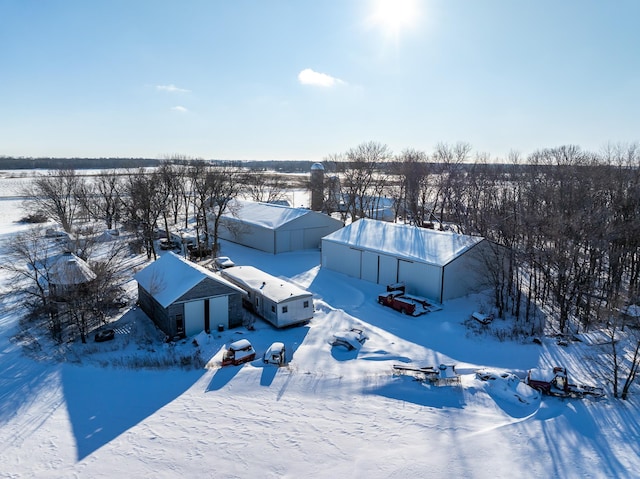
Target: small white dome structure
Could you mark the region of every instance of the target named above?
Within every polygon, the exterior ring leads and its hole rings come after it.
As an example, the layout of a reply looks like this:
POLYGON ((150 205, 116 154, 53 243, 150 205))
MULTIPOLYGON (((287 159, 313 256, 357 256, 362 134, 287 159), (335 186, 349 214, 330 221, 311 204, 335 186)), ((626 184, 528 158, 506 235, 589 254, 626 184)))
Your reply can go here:
POLYGON ((85 261, 72 253, 64 253, 51 267, 49 273, 49 278, 51 285, 60 286, 71 286, 84 284, 96 279, 96 275, 85 261))

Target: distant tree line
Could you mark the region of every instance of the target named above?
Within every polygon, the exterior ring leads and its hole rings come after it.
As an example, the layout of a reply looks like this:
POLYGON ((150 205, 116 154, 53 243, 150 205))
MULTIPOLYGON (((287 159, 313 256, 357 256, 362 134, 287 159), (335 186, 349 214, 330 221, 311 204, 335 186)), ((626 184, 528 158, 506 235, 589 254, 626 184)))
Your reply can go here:
POLYGON ((177 164, 199 161, 216 166, 230 166, 247 169, 254 171, 274 171, 284 173, 307 173, 314 162, 306 160, 248 160, 242 161, 192 159, 183 155, 169 155, 160 159, 142 158, 110 158, 106 157, 96 158, 25 157, 18 157, 0 156, 0 169, 5 170, 36 169, 74 169, 78 170, 89 169, 114 169, 150 167, 156 167, 165 162, 177 164))

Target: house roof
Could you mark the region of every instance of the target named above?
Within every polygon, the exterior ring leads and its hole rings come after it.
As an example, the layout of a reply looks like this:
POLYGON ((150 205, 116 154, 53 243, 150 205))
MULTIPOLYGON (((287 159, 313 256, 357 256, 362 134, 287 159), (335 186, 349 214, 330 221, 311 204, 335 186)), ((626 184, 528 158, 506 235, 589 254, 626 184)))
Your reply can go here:
POLYGON ((150 264, 133 276, 139 285, 152 295, 161 306, 166 308, 206 278, 212 279, 227 286, 234 291, 243 292, 239 288, 218 275, 171 252, 167 252, 157 260, 150 264))
POLYGON ((76 285, 87 283, 95 279, 96 275, 85 261, 72 253, 65 253, 58 258, 51 266, 49 273, 50 283, 54 284, 67 286, 76 285))
POLYGON ((367 219, 361 219, 337 231, 324 237, 323 240, 346 245, 355 248, 382 253, 404 259, 422 262, 439 266, 444 266, 483 240, 485 238, 457 234, 450 232, 444 232, 407 225, 367 219))
POLYGON ((275 277, 252 266, 235 266, 221 271, 222 275, 240 284, 246 285, 251 289, 258 290, 262 290, 262 294, 267 297, 276 302, 302 297, 312 297, 311 293, 286 280, 275 277))
POLYGON ((232 220, 241 221, 271 229, 277 229, 286 224, 303 216, 311 214, 317 215, 318 213, 312 211, 304 208, 295 208, 274 204, 238 200, 234 200, 229 203, 227 211, 223 215, 223 217, 232 220))

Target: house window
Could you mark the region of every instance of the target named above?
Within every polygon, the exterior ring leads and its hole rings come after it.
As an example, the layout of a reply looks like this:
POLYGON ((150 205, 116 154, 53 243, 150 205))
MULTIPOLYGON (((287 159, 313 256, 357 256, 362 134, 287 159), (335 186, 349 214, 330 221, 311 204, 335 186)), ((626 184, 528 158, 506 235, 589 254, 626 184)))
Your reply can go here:
POLYGON ((288 312, 288 308, 287 306, 283 306, 282 309, 282 313, 286 313, 288 312))
POLYGON ((184 323, 183 316, 182 314, 178 314, 177 316, 176 314, 176 329, 178 333, 183 333, 184 331, 184 323))
POLYGON ((303 306, 304 308, 308 308, 309 306, 309 301, 304 301, 303 306))
POLYGON ((275 305, 272 305, 271 308, 272 312, 276 313, 274 312, 276 312, 276 308, 275 305))

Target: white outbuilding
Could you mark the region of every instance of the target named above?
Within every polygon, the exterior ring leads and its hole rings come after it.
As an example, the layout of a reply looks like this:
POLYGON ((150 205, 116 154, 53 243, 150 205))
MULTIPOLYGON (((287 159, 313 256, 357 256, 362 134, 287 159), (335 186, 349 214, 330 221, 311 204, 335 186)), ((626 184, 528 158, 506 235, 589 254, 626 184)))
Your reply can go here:
POLYGON ((321 239, 325 236, 343 227, 342 222, 325 214, 303 208, 295 208, 265 203, 235 200, 228 205, 228 209, 220 219, 219 232, 219 238, 270 253, 275 254, 306 249, 316 249, 320 247, 321 239))
POLYGON ((441 302, 484 289, 488 285, 485 265, 490 251, 489 243, 484 238, 439 231, 413 226, 366 219, 361 219, 322 239, 322 267, 381 285, 404 283, 407 292, 441 302))
POLYGON ((287 280, 273 276, 252 266, 235 266, 221 271, 220 275, 246 292, 243 298, 244 306, 263 318, 274 326, 280 328, 303 323, 312 319, 314 311, 312 294, 287 280))

